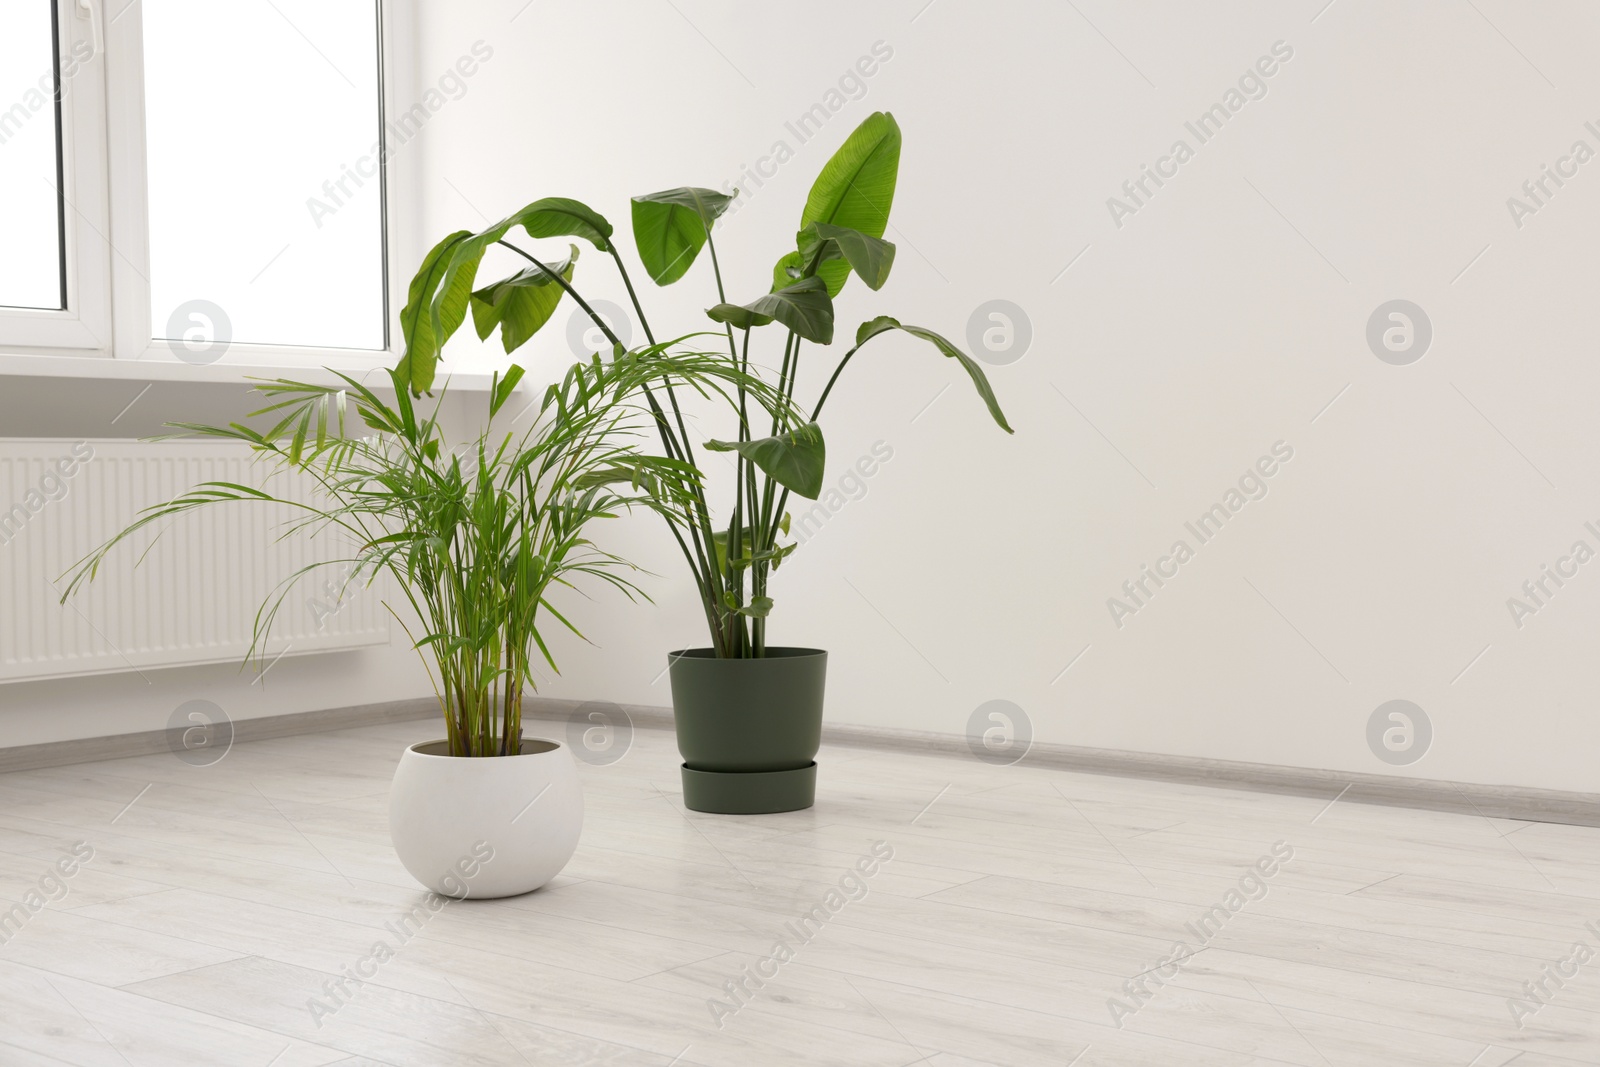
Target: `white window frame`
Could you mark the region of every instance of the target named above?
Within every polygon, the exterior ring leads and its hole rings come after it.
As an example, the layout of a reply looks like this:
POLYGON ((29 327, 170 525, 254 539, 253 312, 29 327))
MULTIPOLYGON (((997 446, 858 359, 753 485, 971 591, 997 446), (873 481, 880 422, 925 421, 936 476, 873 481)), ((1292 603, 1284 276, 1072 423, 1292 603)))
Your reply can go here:
MULTIPOLYGON (((64 245, 67 310, 0 307, 0 342, 9 351, 83 357, 110 355, 112 344, 108 197, 106 185, 105 106, 105 62, 95 9, 81 10, 74 0, 56 0, 57 54, 64 245), (74 47, 91 50, 91 58, 80 63, 73 53, 74 47), (69 69, 75 71, 69 81, 64 76, 69 69)), ((55 116, 41 114, 35 121, 55 121, 55 116)))
MULTIPOLYGON (((349 372, 391 367, 403 352, 398 321, 412 271, 422 254, 416 208, 419 165, 416 151, 398 153, 385 161, 385 251, 388 348, 373 350, 233 343, 216 363, 196 367, 179 359, 172 342, 152 337, 144 91, 142 7, 140 0, 57 0, 63 55, 77 38, 91 40, 98 54, 76 77, 62 111, 63 140, 71 145, 66 169, 76 199, 68 205, 69 312, 0 312, 0 353, 107 358, 99 367, 106 377, 144 376, 215 381, 240 380, 267 371, 328 367, 349 372)), ((373 0, 379 11, 380 128, 416 91, 410 58, 415 55, 413 0, 373 0)), ((22 370, 10 361, 0 354, 0 369, 22 370)), ((81 376, 87 368, 78 364, 65 373, 81 376)), ((28 360, 27 372, 38 373, 37 360, 28 360)))

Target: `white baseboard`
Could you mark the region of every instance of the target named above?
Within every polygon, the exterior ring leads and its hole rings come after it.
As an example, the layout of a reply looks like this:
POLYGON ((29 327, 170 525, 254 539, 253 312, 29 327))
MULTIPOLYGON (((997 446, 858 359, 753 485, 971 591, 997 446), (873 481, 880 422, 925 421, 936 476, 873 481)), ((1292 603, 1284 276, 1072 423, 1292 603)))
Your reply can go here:
MULTIPOLYGON (((1394 806, 1515 820, 1600 826, 1600 794, 1516 786, 1486 785, 1356 772, 1346 772, 1035 742, 1018 766, 1245 790, 1376 805, 1394 806)), ((968 759, 974 758, 963 735, 824 723, 823 743, 968 759)), ((673 717, 670 708, 621 704, 638 728, 672 729, 673 717)), ((562 719, 581 704, 577 701, 536 698, 528 701, 523 712, 526 718, 562 719)))
MULTIPOLYGON (((436 699, 424 698, 237 720, 233 722, 233 744, 258 740, 435 717, 440 714, 436 699)), ((169 730, 155 730, 132 733, 0 748, 0 773, 171 752, 169 730)))
MULTIPOLYGON (((1396 806, 1513 820, 1600 826, 1600 795, 1529 787, 1475 784, 1355 772, 1334 771, 1035 742, 1019 766, 1272 793, 1377 805, 1396 806)), ((436 717, 438 703, 430 697, 236 721, 234 743, 436 717)), ((168 752, 168 732, 160 730, 0 749, 0 773, 168 752)), ((824 743, 963 759, 973 759, 964 736, 908 730, 824 723, 824 743)), ((530 697, 523 712, 529 721, 564 721, 583 701, 530 697)), ((670 730, 674 726, 670 708, 622 704, 637 728, 670 730)))

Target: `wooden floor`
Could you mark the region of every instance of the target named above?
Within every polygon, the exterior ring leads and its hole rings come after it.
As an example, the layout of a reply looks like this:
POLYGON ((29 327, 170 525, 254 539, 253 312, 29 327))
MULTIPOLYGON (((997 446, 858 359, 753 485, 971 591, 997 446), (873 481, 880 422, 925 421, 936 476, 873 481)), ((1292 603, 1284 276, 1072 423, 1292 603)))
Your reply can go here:
POLYGON ((1246 1064, 1572 1067, 1600 1063, 1600 954, 1557 987, 1544 966, 1572 971, 1575 942, 1600 953, 1600 830, 1160 784, 843 747, 823 751, 818 806, 802 813, 740 818, 685 813, 671 735, 643 729, 621 762, 582 769, 589 813, 577 856, 550 888, 518 899, 448 903, 403 943, 394 926, 425 898, 390 853, 386 786, 402 746, 435 732, 422 721, 240 745, 212 768, 154 756, 0 776, 0 897, 56 896, 0 945, 0 1064, 115 1067, 596 1064, 691 1067, 978 1065, 1241 1067, 1246 1064), (829 896, 878 842, 893 855, 844 893, 829 896), (81 841, 94 857, 69 879, 51 880, 52 864, 81 841), (1520 1027, 1511 1001, 1542 980, 1549 1003, 1525 1000, 1520 1027), (1272 873, 1229 898, 1258 860, 1272 873), (400 944, 385 963, 365 963, 376 943, 400 944), (371 974, 362 985, 335 982, 356 967, 371 974), (800 917, 820 905, 825 922, 801 927, 800 917), (1165 966, 1178 941, 1193 958, 1165 966))

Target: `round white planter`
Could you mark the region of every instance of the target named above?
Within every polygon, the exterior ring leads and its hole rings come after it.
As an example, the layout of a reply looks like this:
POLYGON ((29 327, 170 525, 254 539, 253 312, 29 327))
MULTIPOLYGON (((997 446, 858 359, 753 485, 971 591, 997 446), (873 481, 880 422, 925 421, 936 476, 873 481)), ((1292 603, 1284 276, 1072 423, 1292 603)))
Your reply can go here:
POLYGON ((395 851, 408 872, 428 889, 447 897, 493 898, 524 894, 545 885, 567 864, 576 849, 583 822, 583 799, 574 762, 565 745, 545 738, 524 738, 520 756, 472 758, 450 757, 445 740, 420 743, 406 749, 397 768, 390 795, 390 828, 395 851))

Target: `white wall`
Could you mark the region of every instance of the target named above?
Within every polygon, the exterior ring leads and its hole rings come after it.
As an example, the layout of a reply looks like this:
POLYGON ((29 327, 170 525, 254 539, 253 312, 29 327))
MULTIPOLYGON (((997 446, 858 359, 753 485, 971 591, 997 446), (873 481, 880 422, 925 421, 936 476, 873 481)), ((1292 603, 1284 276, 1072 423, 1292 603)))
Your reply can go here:
MULTIPOLYGON (((894 449, 889 460, 777 576, 773 640, 831 649, 831 720, 962 733, 981 702, 1014 700, 1041 741, 1484 782, 1599 790, 1591 635, 1600 619, 1600 562, 1585 567, 1518 628, 1506 600, 1580 539, 1600 550, 1600 479, 1592 469, 1600 379, 1588 313, 1596 270, 1587 241, 1600 217, 1600 162, 1590 162, 1518 227, 1506 200, 1581 140, 1600 150, 1593 52, 1600 14, 1581 4, 1439 3, 987 4, 953 0, 767 5, 702 0, 571 5, 467 0, 422 6, 418 77, 434 83, 480 38, 495 51, 417 140, 429 235, 480 225, 544 194, 581 197, 627 231, 627 196, 682 184, 722 186, 784 139, 796 153, 717 233, 732 300, 753 298, 790 242, 809 181, 847 131, 874 109, 892 110, 907 135, 892 233, 901 255, 882 294, 852 282, 838 305, 841 330, 882 311, 961 338, 976 307, 998 297, 1026 309, 1034 339, 1023 359, 989 372, 1018 434, 1001 435, 952 366, 904 338, 876 341, 843 382, 826 416, 832 483, 878 440, 894 449), (1106 602, 1168 547, 1277 441, 1295 454, 1209 544, 1119 629, 1106 602), (1376 706, 1397 697, 1425 708, 1436 736, 1421 762, 1392 768, 1369 751, 1365 728, 1376 706), (1374 308, 1401 297, 1425 308, 1435 335, 1423 359, 1403 367, 1380 362, 1363 336, 1374 308), (880 40, 894 52, 809 145, 785 129, 880 40), (1207 145, 1184 129, 1281 40, 1294 53, 1207 145), (1134 214, 1115 225, 1106 201, 1183 137, 1197 152, 1134 214)), ((227 668, 3 688, 7 743, 161 727, 178 701, 201 695, 253 715, 426 694, 408 651, 284 661, 264 694, 227 668)), ((704 641, 692 591, 665 533, 643 519, 604 533, 660 577, 647 582, 658 605, 632 608, 605 594, 571 605, 596 645, 560 641, 563 672, 543 693, 665 705, 664 652, 704 641)), ((673 289, 657 290, 636 270, 661 333, 694 330, 714 297, 706 261, 673 289)), ((520 357, 548 376, 567 359, 566 308, 520 357)), ((599 255, 587 248, 576 281, 596 298, 625 302, 599 255)), ((464 331, 451 366, 486 365, 464 331)), ((802 376, 815 388, 830 369, 814 349, 802 376)))
MULTIPOLYGON (((885 341, 851 369, 825 419, 834 480, 878 439, 895 455, 778 575, 773 640, 831 649, 830 719, 961 733, 976 705, 999 697, 1019 704, 1042 741, 1485 782, 1600 790, 1592 635, 1600 618, 1600 563, 1591 563, 1518 628, 1506 600, 1579 539, 1600 550, 1595 405, 1600 389, 1591 316, 1600 162, 1591 162, 1518 227, 1506 200, 1580 139, 1600 150, 1593 52, 1600 14, 1586 4, 1324 2, 1191 4, 897 2, 760 5, 703 0, 569 5, 485 1, 433 6, 423 18, 424 78, 482 37, 496 55, 428 136, 425 228, 437 235, 553 194, 581 197, 625 228, 628 195, 689 183, 719 187, 772 146, 878 40, 894 55, 717 235, 734 301, 752 298, 791 237, 810 179, 850 128, 876 108, 894 112, 906 136, 894 221, 896 273, 880 295, 853 281, 838 306, 845 328, 881 310, 959 337, 979 304, 1000 297, 1024 307, 1035 334, 1024 359, 990 372, 1018 434, 998 433, 953 366, 904 341, 885 341), (1281 440, 1294 458, 1122 628, 1106 601, 1187 532, 1184 527, 1281 440), (1393 697, 1417 702, 1434 724, 1432 751, 1410 767, 1389 767, 1367 748, 1368 716, 1393 697), (1420 304, 1435 330, 1426 356, 1406 367, 1381 363, 1363 337, 1369 314, 1396 297, 1420 304), (1294 53, 1208 144, 1184 129, 1281 40, 1294 53), (1181 138, 1198 150, 1137 212, 1115 225, 1106 201, 1181 138)), ((598 647, 563 643, 564 677, 546 693, 667 704, 664 652, 703 641, 689 585, 662 532, 642 525, 620 541, 656 571, 657 608, 579 607, 598 647)), ((713 298, 705 262, 673 289, 646 294, 675 331, 694 329, 713 298)), ((620 303, 620 289, 590 249, 577 283, 620 303)), ((542 368, 568 357, 556 329, 533 344, 542 368)), ((802 374, 815 386, 826 372, 815 353, 802 374)))

